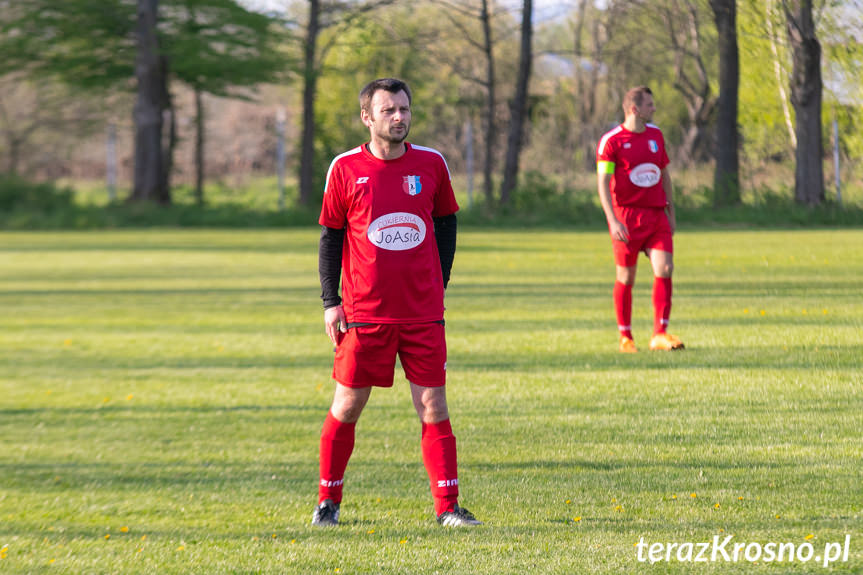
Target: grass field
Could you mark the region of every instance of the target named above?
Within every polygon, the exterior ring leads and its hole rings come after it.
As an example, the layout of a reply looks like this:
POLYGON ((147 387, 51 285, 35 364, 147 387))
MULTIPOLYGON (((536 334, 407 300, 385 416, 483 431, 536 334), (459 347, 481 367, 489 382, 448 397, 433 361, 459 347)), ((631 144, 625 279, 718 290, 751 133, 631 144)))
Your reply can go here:
MULTIPOLYGON (((472 532, 445 530, 436 525, 419 449, 419 429, 402 376, 392 390, 376 390, 357 429, 357 446, 347 474, 341 527, 317 531, 307 526, 316 495, 318 433, 332 393, 332 350, 323 333, 316 260, 317 231, 139 231, 72 233, 0 233, 0 573, 249 573, 455 573, 863 573, 863 231, 680 232, 677 241, 673 329, 688 345, 682 353, 618 355, 611 297, 612 255, 605 233, 462 231, 447 301, 450 409, 460 451, 462 503, 487 523, 472 532), (639 563, 636 542, 707 542, 732 535, 735 542, 810 544, 819 558, 827 543, 851 537, 848 560, 825 569, 815 562, 639 563)), ((645 347, 651 326, 650 285, 646 273, 635 287, 636 341, 645 347)))

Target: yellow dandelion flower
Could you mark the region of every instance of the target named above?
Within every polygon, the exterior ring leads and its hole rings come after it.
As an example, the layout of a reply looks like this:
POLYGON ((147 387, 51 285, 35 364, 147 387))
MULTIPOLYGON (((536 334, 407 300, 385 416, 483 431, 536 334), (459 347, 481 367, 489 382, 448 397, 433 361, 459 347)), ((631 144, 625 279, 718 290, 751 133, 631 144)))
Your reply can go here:
POLYGON ((273 539, 276 539, 278 537, 276 533, 273 533, 272 536, 273 539))
POLYGON ((104 539, 108 540, 111 537, 110 534, 105 534, 104 537, 104 539))
POLYGON ((675 500, 677 499, 677 495, 675 494, 674 494, 670 497, 675 500))
POLYGON ((749 309, 747 308, 746 307, 743 311, 744 314, 748 314, 749 313, 749 309))
POLYGON ((694 492, 690 494, 690 497, 693 498, 697 498, 697 494, 694 492))
POLYGON ((120 531, 123 533, 127 533, 129 532, 129 528, 128 526, 124 526, 120 528, 120 531))
POLYGON ((143 541, 147 539, 147 535, 145 534, 146 535, 142 535, 141 540, 142 541, 143 541))
POLYGON ((738 501, 743 501, 744 499, 744 497, 743 496, 739 496, 738 499, 738 501))
POLYGON ((565 504, 569 505, 571 504, 571 500, 569 499, 568 498, 565 502, 565 504))
POLYGON ((111 401, 110 397, 107 397, 103 398, 103 403, 107 403, 111 401))
POLYGON ((371 529, 367 531, 367 534, 371 535, 375 533, 375 529, 371 529))
POLYGON ((407 538, 404 538, 399 541, 400 544, 405 544, 407 542, 407 538))
POLYGON ((616 503, 617 502, 616 498, 612 498, 611 501, 612 503, 616 503))
POLYGON ((621 514, 624 510, 622 506, 621 505, 617 505, 615 508, 616 513, 617 512, 621 512, 621 514))
POLYGON ((825 315, 829 314, 828 313, 828 311, 826 308, 822 310, 822 313, 825 315))
POLYGON ((340 568, 336 568, 335 567, 334 572, 338 573, 340 572, 340 568))
POLYGON ((138 548, 136 551, 136 553, 141 553, 143 550, 143 548, 138 548))
POLYGON ((253 541, 258 541, 260 537, 254 536, 252 538, 253 541))
POLYGON ((295 544, 297 540, 294 538, 295 539, 291 539, 290 543, 293 544, 295 544))
POLYGON ((716 502, 718 503, 715 503, 714 507, 715 509, 719 509, 721 507, 720 503, 716 502))
POLYGON ((775 516, 776 519, 780 519, 781 517, 782 516, 778 514, 776 515, 775 516))
POLYGON ((51 564, 55 563, 56 559, 53 558, 49 560, 48 563, 51 564))
POLYGON ((805 538, 807 541, 813 539, 815 537, 814 534, 810 533, 805 538))
POLYGON ((126 400, 129 401, 133 399, 133 394, 129 394, 128 396, 127 394, 126 400))
POLYGON ((72 340, 70 339, 66 339, 63 341, 63 345, 65 346, 69 346, 72 344, 72 340))
POLYGON ((573 518, 573 522, 580 522, 582 518, 581 516, 578 516, 573 518))
POLYGON ((766 310, 762 309, 761 311, 760 309, 760 315, 762 316, 766 316, 767 313, 766 310))
POLYGON ((805 309, 802 310, 802 315, 807 315, 807 310, 805 309))
POLYGON ((185 547, 184 545, 180 545, 177 549, 177 551, 182 551, 186 548, 185 547))

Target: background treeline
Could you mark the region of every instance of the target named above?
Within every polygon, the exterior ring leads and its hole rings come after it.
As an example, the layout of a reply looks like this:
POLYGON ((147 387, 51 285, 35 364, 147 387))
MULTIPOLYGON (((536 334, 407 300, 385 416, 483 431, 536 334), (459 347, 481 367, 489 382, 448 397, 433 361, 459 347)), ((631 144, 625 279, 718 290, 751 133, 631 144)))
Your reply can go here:
POLYGON ((6 226, 34 223, 20 213, 49 210, 55 197, 60 214, 79 206, 74 218, 84 222, 243 223, 305 221, 319 200, 327 165, 333 156, 368 138, 358 118, 357 90, 372 77, 397 76, 409 81, 415 94, 411 140, 441 149, 480 220, 507 216, 570 220, 595 217, 594 149, 600 136, 623 118, 619 103, 627 87, 646 83, 653 88, 659 108, 655 118, 670 145, 679 205, 695 219, 735 219, 756 211, 821 206, 821 211, 798 211, 795 219, 814 219, 829 211, 828 221, 855 221, 863 201, 863 83, 861 79, 863 8, 860 1, 574 0, 567 2, 496 2, 489 0, 256 0, 0 0, 0 174, 0 208, 6 226), (47 180, 71 183, 74 193, 26 183, 47 180), (838 209, 835 182, 841 182, 843 209, 838 209))

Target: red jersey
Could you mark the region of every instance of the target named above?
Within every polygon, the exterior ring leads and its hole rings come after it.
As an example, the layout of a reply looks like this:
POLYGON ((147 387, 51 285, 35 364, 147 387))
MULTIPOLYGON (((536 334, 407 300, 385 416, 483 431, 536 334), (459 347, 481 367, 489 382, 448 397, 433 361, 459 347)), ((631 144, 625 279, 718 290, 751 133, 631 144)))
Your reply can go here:
POLYGON ((459 209, 452 187, 448 167, 442 155, 436 150, 406 143, 406 153, 393 161, 376 158, 364 145, 337 156, 329 168, 319 224, 327 227, 346 230, 342 261, 342 291, 344 311, 348 322, 389 323, 429 322, 443 320, 444 286, 432 218, 453 214, 459 209))
POLYGON ((661 172, 669 163, 661 130, 653 124, 647 124, 645 131, 638 133, 629 131, 621 125, 605 134, 601 139, 597 148, 597 169, 601 172, 613 174, 610 185, 613 206, 654 207, 664 207, 668 201, 662 184, 661 172))

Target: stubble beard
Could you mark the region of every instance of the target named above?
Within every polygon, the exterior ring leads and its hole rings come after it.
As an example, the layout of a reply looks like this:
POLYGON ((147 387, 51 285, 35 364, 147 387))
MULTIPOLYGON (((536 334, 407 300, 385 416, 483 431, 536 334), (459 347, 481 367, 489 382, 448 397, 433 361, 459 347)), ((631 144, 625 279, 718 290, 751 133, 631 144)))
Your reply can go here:
POLYGON ((399 135, 392 126, 385 134, 380 134, 381 138, 385 141, 389 143, 395 144, 399 144, 403 142, 407 138, 409 131, 409 125, 403 123, 404 131, 399 135))

